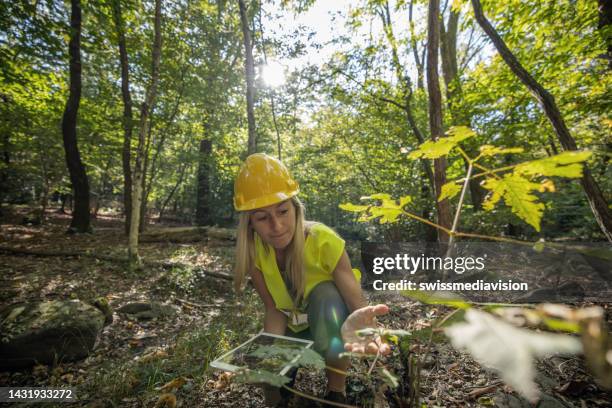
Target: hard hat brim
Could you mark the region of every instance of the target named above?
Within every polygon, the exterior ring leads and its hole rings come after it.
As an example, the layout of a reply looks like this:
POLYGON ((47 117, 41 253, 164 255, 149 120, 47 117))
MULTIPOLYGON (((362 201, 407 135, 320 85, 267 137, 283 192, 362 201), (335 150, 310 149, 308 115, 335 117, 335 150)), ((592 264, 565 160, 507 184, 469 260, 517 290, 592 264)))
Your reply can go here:
POLYGON ((252 199, 244 203, 240 206, 238 206, 236 201, 236 197, 234 197, 234 206, 237 211, 248 211, 273 205, 281 202, 291 198, 299 193, 299 187, 296 190, 289 193, 279 192, 270 194, 252 199))

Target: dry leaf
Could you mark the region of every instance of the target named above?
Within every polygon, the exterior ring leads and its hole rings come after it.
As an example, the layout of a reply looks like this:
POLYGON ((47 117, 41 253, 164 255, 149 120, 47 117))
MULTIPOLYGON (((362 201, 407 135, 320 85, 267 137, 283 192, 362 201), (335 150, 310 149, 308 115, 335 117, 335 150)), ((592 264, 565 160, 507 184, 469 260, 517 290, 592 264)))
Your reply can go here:
POLYGON ((582 347, 580 341, 573 337, 565 335, 538 333, 515 327, 496 318, 489 314, 471 308, 465 313, 466 322, 453 325, 445 330, 455 348, 467 350, 478 362, 484 366, 498 371, 503 379, 517 391, 533 402, 538 401, 539 391, 533 380, 535 376, 533 361, 534 357, 544 357, 557 353, 572 354, 582 352, 582 347))
POLYGON ((179 389, 187 382, 186 378, 181 376, 174 379, 164 385, 157 390, 164 392, 168 392, 179 389))
POLYGON ((177 402, 176 396, 174 394, 170 393, 163 393, 159 398, 154 407, 157 408, 176 408, 177 402))
POLYGON ((139 359, 139 363, 147 363, 153 360, 158 359, 164 358, 168 357, 168 353, 164 350, 160 349, 157 349, 145 354, 139 359))
POLYGON ((222 390, 226 388, 230 385, 232 377, 234 376, 234 374, 230 372, 223 372, 215 382, 213 387, 217 390, 222 390))

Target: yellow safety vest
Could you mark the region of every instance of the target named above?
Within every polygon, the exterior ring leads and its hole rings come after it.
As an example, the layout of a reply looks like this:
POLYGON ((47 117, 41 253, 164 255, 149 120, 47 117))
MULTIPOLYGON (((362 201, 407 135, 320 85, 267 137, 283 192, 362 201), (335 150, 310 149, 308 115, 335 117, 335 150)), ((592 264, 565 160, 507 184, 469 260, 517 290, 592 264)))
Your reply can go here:
MULTIPOLYGON (((304 268, 306 280, 305 285, 304 298, 306 299, 314 287, 322 281, 333 281, 333 272, 345 248, 345 241, 341 238, 330 228, 317 222, 310 228, 304 244, 304 268)), ((255 232, 256 266, 262 273, 266 286, 274 301, 277 309, 286 312, 297 313, 277 264, 275 252, 272 246, 264 243, 255 232)), ((293 331, 301 331, 308 327, 308 323, 296 325, 288 324, 293 331)), ((353 274, 359 283, 362 275, 359 269, 353 269, 353 274)))

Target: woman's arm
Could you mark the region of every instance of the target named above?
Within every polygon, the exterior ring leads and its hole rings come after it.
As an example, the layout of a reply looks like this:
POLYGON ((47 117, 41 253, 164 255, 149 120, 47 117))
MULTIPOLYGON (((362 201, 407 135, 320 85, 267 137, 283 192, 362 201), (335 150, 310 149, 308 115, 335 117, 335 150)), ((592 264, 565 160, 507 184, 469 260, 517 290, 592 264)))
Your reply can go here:
POLYGON ((287 325, 287 316, 278 310, 270 293, 266 286, 262 273, 259 269, 253 268, 250 274, 254 286, 265 306, 264 331, 271 334, 284 335, 287 325))
POLYGON ((351 263, 346 251, 343 252, 333 273, 334 281, 348 308, 351 313, 356 310, 368 305, 361 290, 360 283, 356 280, 352 270, 351 263))

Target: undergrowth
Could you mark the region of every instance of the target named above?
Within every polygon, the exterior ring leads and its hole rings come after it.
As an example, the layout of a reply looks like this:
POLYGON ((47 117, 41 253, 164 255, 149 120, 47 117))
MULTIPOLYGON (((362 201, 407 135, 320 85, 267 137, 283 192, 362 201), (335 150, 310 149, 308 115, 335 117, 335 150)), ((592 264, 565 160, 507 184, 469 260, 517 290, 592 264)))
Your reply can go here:
POLYGON ((182 333, 166 347, 160 347, 155 350, 142 353, 135 358, 118 362, 109 362, 98 369, 96 374, 76 390, 80 401, 85 401, 89 404, 95 401, 106 406, 124 406, 126 402, 138 402, 148 405, 154 404, 160 393, 160 387, 169 382, 180 377, 186 378, 187 382, 177 393, 177 397, 188 401, 190 391, 201 389, 213 373, 208 364, 216 358, 247 339, 260 329, 258 325, 261 319, 245 318, 245 316, 258 316, 261 312, 259 301, 252 293, 245 293, 241 299, 241 304, 235 307, 228 302, 221 314, 209 322, 182 333))

